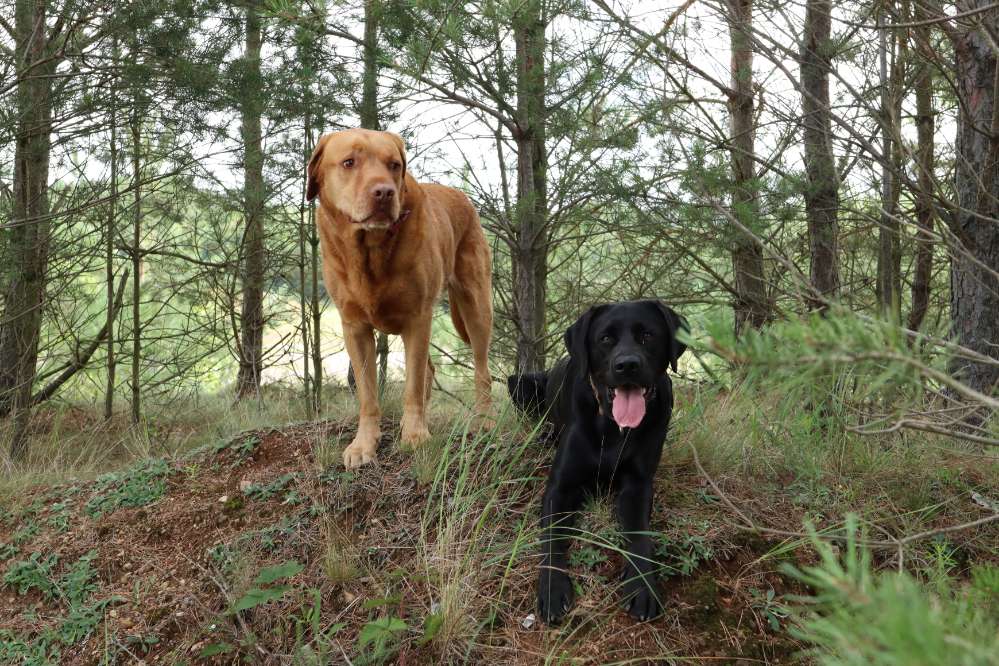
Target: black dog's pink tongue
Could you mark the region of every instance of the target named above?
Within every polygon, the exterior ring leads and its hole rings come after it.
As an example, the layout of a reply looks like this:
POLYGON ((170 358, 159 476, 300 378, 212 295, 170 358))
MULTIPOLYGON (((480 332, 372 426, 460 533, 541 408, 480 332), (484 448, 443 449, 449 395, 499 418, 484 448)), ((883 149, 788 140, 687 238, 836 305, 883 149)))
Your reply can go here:
POLYGON ((642 388, 617 388, 615 394, 612 406, 612 412, 614 420, 620 427, 635 428, 640 424, 645 414, 646 406, 642 388))

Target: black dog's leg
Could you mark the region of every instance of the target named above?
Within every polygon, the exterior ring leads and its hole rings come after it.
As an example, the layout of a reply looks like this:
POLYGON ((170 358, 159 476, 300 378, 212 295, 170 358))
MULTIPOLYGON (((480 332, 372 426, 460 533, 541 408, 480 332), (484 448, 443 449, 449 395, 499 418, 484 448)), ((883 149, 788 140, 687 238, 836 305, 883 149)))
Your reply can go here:
POLYGON ((541 526, 542 530, 541 540, 542 556, 537 592, 539 613, 543 621, 549 624, 559 624, 572 605, 574 599, 573 584, 566 572, 568 564, 567 553, 578 511, 584 501, 584 492, 579 483, 560 482, 554 473, 549 479, 543 501, 541 526))
POLYGON ((625 606, 631 616, 641 621, 645 621, 658 617, 662 610, 661 593, 655 580, 655 568, 652 561, 653 543, 649 535, 652 500, 652 489, 649 481, 636 478, 628 478, 622 483, 617 502, 619 516, 626 540, 627 560, 624 571, 624 584, 625 606))

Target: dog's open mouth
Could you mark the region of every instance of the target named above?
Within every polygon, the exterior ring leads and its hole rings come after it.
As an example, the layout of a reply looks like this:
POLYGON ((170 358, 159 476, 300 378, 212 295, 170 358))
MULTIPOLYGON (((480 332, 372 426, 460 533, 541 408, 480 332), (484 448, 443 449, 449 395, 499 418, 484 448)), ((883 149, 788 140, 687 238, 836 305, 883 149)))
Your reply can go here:
POLYGON ((615 422, 622 428, 634 428, 639 426, 645 416, 647 401, 653 398, 655 394, 655 387, 625 386, 607 387, 607 396, 612 408, 612 416, 615 422))

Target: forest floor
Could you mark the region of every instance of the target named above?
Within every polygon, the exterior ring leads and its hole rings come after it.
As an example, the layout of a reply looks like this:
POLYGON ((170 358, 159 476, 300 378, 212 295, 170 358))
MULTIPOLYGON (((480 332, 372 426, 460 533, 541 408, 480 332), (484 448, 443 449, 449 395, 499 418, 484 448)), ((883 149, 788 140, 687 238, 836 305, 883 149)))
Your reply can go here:
MULTIPOLYGON (((344 406, 342 418, 251 429, 181 452, 135 461, 94 479, 67 479, 9 487, 0 514, 0 663, 112 664, 117 663, 387 663, 410 664, 807 663, 788 612, 798 596, 808 592, 786 569, 813 564, 816 554, 805 538, 769 538, 744 528, 728 501, 756 525, 800 533, 806 521, 820 529, 834 529, 850 509, 880 534, 896 536, 972 520, 981 513, 971 493, 995 493, 996 458, 909 441, 810 438, 811 451, 795 446, 795 432, 743 413, 747 404, 724 394, 701 395, 694 389, 678 406, 676 425, 658 475, 653 521, 666 604, 663 618, 636 624, 620 608, 616 585, 622 562, 610 502, 597 498, 588 508, 571 561, 578 599, 567 623, 551 629, 535 619, 538 504, 553 449, 532 426, 507 415, 493 432, 469 436, 455 409, 441 409, 431 426, 439 435, 417 452, 398 450, 397 413, 386 416, 379 463, 353 471, 343 470, 339 453, 352 437, 355 421, 344 406), (703 469, 694 462, 691 449, 698 449, 703 469)), ((905 551, 905 565, 915 571, 945 562, 957 575, 972 562, 999 561, 999 530, 995 524, 917 543, 905 551)), ((884 552, 875 561, 894 567, 899 553, 884 552)))

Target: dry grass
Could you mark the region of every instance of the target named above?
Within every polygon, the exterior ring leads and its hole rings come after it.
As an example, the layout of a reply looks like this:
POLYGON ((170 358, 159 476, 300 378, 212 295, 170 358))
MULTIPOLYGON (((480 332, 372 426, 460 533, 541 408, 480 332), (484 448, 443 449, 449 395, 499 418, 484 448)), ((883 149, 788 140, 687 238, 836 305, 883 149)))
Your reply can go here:
MULTIPOLYGON (((799 543, 763 538, 742 531, 691 462, 692 445, 723 492, 762 526, 799 530, 806 519, 832 530, 848 510, 858 511, 871 524, 898 534, 963 519, 972 510, 968 489, 994 487, 996 461, 918 445, 929 440, 828 436, 805 421, 779 414, 776 400, 733 392, 716 394, 681 385, 673 435, 658 476, 653 522, 665 575, 666 616, 654 623, 637 625, 618 608, 619 539, 611 502, 599 498, 588 505, 571 562, 578 600, 565 626, 547 629, 532 621, 537 559, 537 508, 552 450, 536 440, 534 425, 502 412, 495 430, 468 433, 464 407, 439 395, 432 406, 434 441, 412 455, 384 445, 377 465, 345 473, 339 455, 353 434, 352 397, 328 401, 332 420, 309 424, 293 405, 272 405, 267 412, 224 410, 191 414, 187 428, 201 420, 197 436, 176 420, 136 435, 70 432, 67 423, 49 429, 26 470, 31 481, 5 478, 7 493, 19 487, 19 507, 40 499, 40 509, 0 518, 0 544, 9 543, 31 523, 41 528, 20 541, 12 561, 36 552, 56 552, 67 558, 96 545, 100 568, 119 571, 122 562, 152 565, 127 579, 105 574, 96 595, 122 594, 130 600, 115 611, 134 624, 108 619, 87 639, 62 655, 65 663, 97 663, 139 635, 159 637, 142 658, 185 659, 208 645, 225 643, 246 662, 279 663, 293 653, 301 663, 504 663, 680 663, 748 658, 764 663, 787 662, 800 647, 783 626, 773 631, 765 600, 770 589, 778 603, 801 590, 776 571, 781 560, 807 565, 813 552, 799 543), (163 451, 173 462, 165 497, 146 507, 124 509, 93 519, 81 511, 97 487, 84 484, 68 498, 70 533, 50 530, 54 504, 66 489, 25 489, 40 480, 65 481, 127 466, 132 459, 163 451), (280 600, 237 616, 226 612, 262 566, 293 560, 304 565, 280 600), (55 443, 53 431, 85 452, 61 461, 76 466, 61 470, 40 454, 55 443), (195 609, 181 618, 159 615, 164 594, 195 609), (384 644, 361 639, 393 620, 405 628, 385 630, 384 644), (248 496, 246 487, 267 488, 289 473, 295 476, 278 490, 248 496), (181 457, 207 440, 230 445, 181 457), (111 447, 98 442, 120 436, 114 456, 96 456, 111 447), (222 546, 230 556, 224 576, 216 556, 222 546), (274 429, 278 417, 296 425, 274 429), (232 437, 247 425, 251 434, 232 437)), ((970 561, 997 561, 995 528, 950 535, 948 542, 970 561)), ((0 624, 31 636, 30 596, 0 610, 0 624)), ((917 544, 906 559, 916 569, 932 560, 928 547, 917 544)), ((397 437, 397 422, 389 415, 382 424, 388 441, 397 437)), ((388 392, 385 414, 398 415, 398 393, 388 392)), ((60 608, 42 606, 48 618, 59 617, 60 608)))

